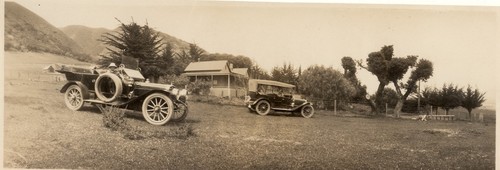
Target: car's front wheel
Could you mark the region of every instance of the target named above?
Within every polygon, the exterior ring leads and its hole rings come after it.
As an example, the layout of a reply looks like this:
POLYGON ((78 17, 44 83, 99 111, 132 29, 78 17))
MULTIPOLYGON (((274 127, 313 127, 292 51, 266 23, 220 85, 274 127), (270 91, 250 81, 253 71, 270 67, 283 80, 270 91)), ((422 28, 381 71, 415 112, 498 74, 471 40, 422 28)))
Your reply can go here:
POLYGON ((313 116, 314 112, 314 108, 310 105, 306 105, 302 107, 301 112, 302 117, 307 118, 311 118, 313 116))
POLYGON ((83 106, 84 105, 82 89, 77 85, 72 85, 70 86, 69 86, 65 93, 65 103, 68 108, 74 111, 80 110, 83 106))
POLYGON ((180 122, 184 120, 187 116, 188 112, 188 106, 184 103, 178 103, 177 105, 176 103, 176 108, 174 109, 174 113, 171 118, 171 121, 174 122, 180 122))
POLYGON ((169 97, 164 94, 158 93, 154 93, 150 95, 144 100, 142 107, 142 110, 143 116, 148 123, 155 125, 163 125, 167 123, 171 118, 174 110, 173 102, 172 101, 169 97))
POLYGON ((270 111, 271 107, 269 102, 265 100, 262 100, 258 102, 256 106, 256 111, 259 115, 263 115, 263 116, 268 114, 270 111))

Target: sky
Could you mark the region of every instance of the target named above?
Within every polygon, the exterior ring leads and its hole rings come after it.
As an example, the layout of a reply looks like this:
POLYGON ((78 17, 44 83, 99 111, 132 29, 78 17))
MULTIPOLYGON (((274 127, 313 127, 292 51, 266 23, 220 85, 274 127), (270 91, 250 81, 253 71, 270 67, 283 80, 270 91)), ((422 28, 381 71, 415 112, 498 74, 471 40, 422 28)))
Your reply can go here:
MULTIPOLYGON (((444 83, 453 83, 465 88, 469 84, 485 93, 487 101, 485 105, 494 106, 496 97, 497 63, 496 59, 499 55, 499 25, 500 7, 472 6, 466 3, 460 6, 442 5, 392 5, 376 4, 288 3, 225 2, 175 1, 122 1, 116 0, 102 1, 94 0, 78 1, 56 0, 16 0, 16 2, 29 9, 57 27, 72 25, 83 25, 88 27, 113 29, 120 26, 115 17, 125 23, 134 21, 140 24, 148 24, 155 29, 192 43, 196 43, 210 53, 226 53, 250 57, 260 66, 269 72, 273 67, 289 63, 297 67, 301 66, 303 70, 312 65, 331 66, 342 72, 341 58, 346 56, 365 61, 370 52, 377 51, 384 45, 394 45, 395 57, 405 57, 409 55, 416 55, 434 62, 434 75, 426 82, 422 82, 422 87, 442 87, 444 83)), ((368 88, 369 93, 375 93, 378 82, 375 76, 365 70, 358 70, 358 77, 368 88)), ((481 3, 486 1, 475 1, 481 3)))

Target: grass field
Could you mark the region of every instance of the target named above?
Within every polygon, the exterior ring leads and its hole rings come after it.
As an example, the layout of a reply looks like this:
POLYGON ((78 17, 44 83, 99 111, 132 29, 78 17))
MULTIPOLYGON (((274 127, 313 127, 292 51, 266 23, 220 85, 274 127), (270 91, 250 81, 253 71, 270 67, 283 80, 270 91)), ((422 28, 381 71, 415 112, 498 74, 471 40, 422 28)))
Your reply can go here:
MULTIPOLYGON (((246 108, 237 106, 216 105, 196 102, 190 102, 190 112, 185 122, 176 124, 169 123, 165 126, 154 126, 147 123, 139 113, 127 112, 126 122, 145 133, 174 131, 187 125, 193 129, 194 135, 184 139, 172 137, 149 137, 139 140, 131 140, 118 131, 114 131, 104 127, 101 112, 92 106, 86 106, 83 111, 73 112, 65 107, 62 94, 58 92, 64 83, 43 79, 35 80, 8 74, 14 72, 37 71, 39 62, 32 60, 23 61, 26 66, 21 68, 8 66, 17 64, 10 54, 6 54, 6 63, 4 134, 4 167, 8 168, 123 169, 308 169, 495 169, 495 122, 481 123, 473 123, 466 121, 421 121, 364 116, 345 112, 334 115, 328 111, 320 111, 311 119, 290 116, 281 112, 266 116, 260 116, 248 112, 246 108)), ((494 118, 494 112, 486 114, 494 118)), ((47 56, 49 63, 52 56, 47 56)), ((14 54, 21 56, 25 54, 14 54)))

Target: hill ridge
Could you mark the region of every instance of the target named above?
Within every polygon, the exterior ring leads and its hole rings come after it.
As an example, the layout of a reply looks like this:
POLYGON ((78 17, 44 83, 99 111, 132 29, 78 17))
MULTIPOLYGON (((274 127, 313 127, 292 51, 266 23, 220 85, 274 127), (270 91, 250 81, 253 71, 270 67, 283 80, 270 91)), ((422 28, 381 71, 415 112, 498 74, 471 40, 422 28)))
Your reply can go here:
POLYGON ((5 38, 5 42, 4 47, 6 51, 21 51, 44 52, 68 56, 82 60, 88 60, 88 57, 83 50, 75 41, 68 37, 59 29, 55 27, 43 18, 26 8, 14 2, 5 2, 5 30, 4 34, 5 38))

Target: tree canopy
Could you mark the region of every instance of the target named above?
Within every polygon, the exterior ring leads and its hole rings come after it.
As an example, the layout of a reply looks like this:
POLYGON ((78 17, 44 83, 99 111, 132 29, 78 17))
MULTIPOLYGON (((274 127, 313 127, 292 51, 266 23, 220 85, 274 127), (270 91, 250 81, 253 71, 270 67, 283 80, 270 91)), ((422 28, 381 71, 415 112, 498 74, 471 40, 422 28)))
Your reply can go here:
POLYGON ((351 84, 355 87, 355 95, 352 96, 351 101, 356 102, 360 102, 365 100, 365 97, 367 93, 366 89, 367 87, 366 86, 361 84, 360 80, 357 78, 356 74, 357 70, 356 63, 351 57, 347 56, 346 56, 341 59, 342 66, 344 69, 344 77, 349 80, 351 84))
POLYGON ((272 80, 283 82, 291 84, 297 85, 298 77, 298 72, 294 67, 293 65, 284 63, 282 67, 275 66, 272 70, 271 72, 272 80))
POLYGON ((472 89, 472 88, 469 84, 468 86, 464 93, 463 92, 463 97, 461 105, 463 107, 467 110, 469 114, 469 119, 471 116, 472 110, 478 107, 481 107, 483 102, 485 101, 484 94, 485 96, 485 93, 481 93, 478 89, 472 89))
POLYGON ((128 56, 137 59, 145 77, 158 77, 162 73, 159 65, 155 64, 161 51, 162 43, 162 39, 158 32, 146 25, 142 26, 134 22, 126 24, 118 20, 121 24, 118 31, 103 34, 100 40, 102 42, 106 45, 109 45, 106 48, 108 52, 107 55, 101 55, 99 62, 100 66, 105 66, 112 62, 119 65, 122 61, 122 56, 128 56))
POLYGON ((381 97, 383 93, 385 86, 392 82, 398 95, 398 102, 394 110, 396 116, 398 118, 404 102, 410 94, 414 92, 418 81, 425 81, 431 77, 433 72, 433 65, 429 60, 421 59, 417 62, 418 56, 410 55, 404 58, 402 57, 393 57, 394 50, 392 45, 384 46, 378 51, 369 53, 367 60, 367 66, 363 66, 361 61, 358 62, 359 65, 367 70, 377 77, 379 84, 374 100, 370 102, 372 107, 372 112, 380 113, 381 109, 380 107, 382 99, 381 97), (416 68, 412 70, 409 80, 404 85, 401 81, 407 72, 414 67, 416 68), (402 88, 406 89, 405 93, 402 92, 402 88))
POLYGON ((354 94, 355 90, 354 86, 346 79, 344 77, 342 73, 336 70, 331 67, 327 67, 314 65, 304 70, 301 75, 299 81, 299 85, 301 93, 305 95, 316 99, 327 100, 338 100, 339 103, 345 103, 349 101, 350 97, 354 94))

